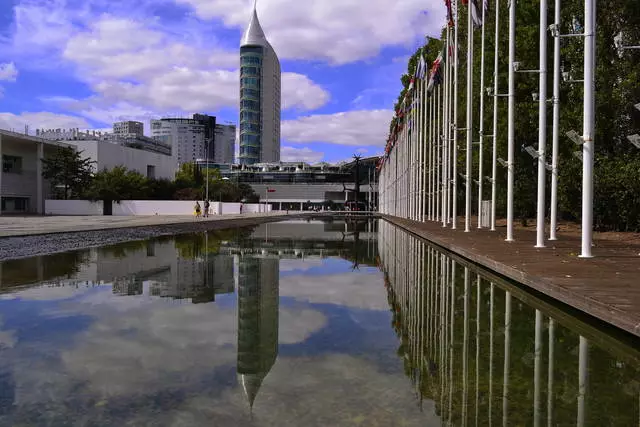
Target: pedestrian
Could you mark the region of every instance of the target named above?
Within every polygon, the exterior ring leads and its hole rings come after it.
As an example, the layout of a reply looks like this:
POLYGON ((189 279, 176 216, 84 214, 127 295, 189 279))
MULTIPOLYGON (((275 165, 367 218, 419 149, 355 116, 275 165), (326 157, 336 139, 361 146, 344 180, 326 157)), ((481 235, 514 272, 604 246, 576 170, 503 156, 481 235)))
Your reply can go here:
POLYGON ((198 218, 201 216, 201 207, 198 201, 197 200, 194 210, 196 211, 194 213, 197 219, 198 218))
POLYGON ((240 214, 242 214, 243 206, 244 205, 240 204, 239 211, 240 214))
POLYGON ((208 217, 209 215, 210 204, 208 200, 205 200, 204 205, 204 217, 208 217))

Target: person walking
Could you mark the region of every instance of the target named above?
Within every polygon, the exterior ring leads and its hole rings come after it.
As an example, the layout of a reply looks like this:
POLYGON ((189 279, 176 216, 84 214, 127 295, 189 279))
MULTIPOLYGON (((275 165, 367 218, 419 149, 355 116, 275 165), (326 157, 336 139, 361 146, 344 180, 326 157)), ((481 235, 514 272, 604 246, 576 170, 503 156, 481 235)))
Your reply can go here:
POLYGON ((203 215, 204 217, 208 217, 209 216, 210 202, 207 200, 205 200, 204 205, 204 211, 203 215))
POLYGON ((194 209, 194 213, 197 219, 198 218, 201 216, 201 207, 198 201, 197 201, 195 206, 194 209))

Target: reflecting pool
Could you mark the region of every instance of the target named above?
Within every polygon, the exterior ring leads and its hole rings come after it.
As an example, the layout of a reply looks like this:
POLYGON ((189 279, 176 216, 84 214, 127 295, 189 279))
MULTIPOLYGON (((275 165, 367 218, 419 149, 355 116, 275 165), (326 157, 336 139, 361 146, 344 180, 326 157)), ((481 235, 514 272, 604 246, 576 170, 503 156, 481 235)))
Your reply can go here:
POLYGON ((636 372, 640 356, 636 341, 581 318, 577 314, 454 259, 386 223, 341 221, 327 222, 290 221, 247 228, 175 236, 0 263, 0 426, 286 426, 637 425, 639 421, 640 383, 636 372))

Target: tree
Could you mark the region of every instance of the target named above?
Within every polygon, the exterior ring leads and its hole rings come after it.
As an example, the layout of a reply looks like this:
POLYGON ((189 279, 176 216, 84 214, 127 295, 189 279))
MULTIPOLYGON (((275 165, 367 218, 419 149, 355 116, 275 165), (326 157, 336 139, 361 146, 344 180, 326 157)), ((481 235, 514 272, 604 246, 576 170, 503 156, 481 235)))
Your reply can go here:
POLYGON ((89 158, 83 158, 81 153, 70 147, 61 147, 49 158, 42 159, 43 167, 42 175, 44 179, 49 180, 53 194, 58 198, 66 199, 79 197, 83 191, 90 183, 92 179, 94 161, 89 158))
POLYGON ((119 202, 123 200, 132 200, 147 199, 149 194, 148 179, 138 172, 129 170, 123 166, 118 166, 110 170, 105 169, 95 174, 92 183, 84 194, 91 200, 99 200, 119 202))

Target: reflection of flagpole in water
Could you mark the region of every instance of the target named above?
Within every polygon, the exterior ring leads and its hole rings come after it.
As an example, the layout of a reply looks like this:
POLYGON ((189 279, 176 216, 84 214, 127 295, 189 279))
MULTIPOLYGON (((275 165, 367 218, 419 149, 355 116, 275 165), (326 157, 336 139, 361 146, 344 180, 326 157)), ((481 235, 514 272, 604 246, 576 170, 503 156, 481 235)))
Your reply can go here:
POLYGON ((555 324, 554 320, 550 318, 549 321, 549 338, 548 361, 548 378, 547 413, 548 427, 551 427, 553 424, 553 395, 554 373, 554 356, 555 324))
POLYGON ((468 398, 467 394, 468 390, 468 337, 469 333, 468 328, 469 306, 469 271, 468 267, 464 267, 464 316, 463 339, 463 382, 462 425, 467 426, 467 412, 468 398))
POLYGON ((542 341, 542 313, 538 310, 536 310, 535 317, 535 333, 534 356, 534 427, 540 426, 540 389, 541 363, 542 341))
POLYGON ((503 427, 508 427, 508 395, 509 379, 510 357, 510 334, 511 312, 511 294, 508 290, 505 295, 505 328, 504 335, 505 333, 504 342, 504 365, 503 372, 504 370, 503 385, 503 427))
POLYGON ((475 374, 476 387, 475 410, 475 416, 476 426, 478 425, 479 413, 479 370, 480 366, 479 362, 480 358, 480 318, 481 296, 481 277, 479 273, 477 276, 477 289, 476 312, 476 370, 475 374))
POLYGON ((577 427, 582 427, 585 425, 586 397, 588 386, 588 340, 584 337, 580 335, 579 350, 579 378, 578 401, 577 427))
POLYGON ((489 353, 490 357, 489 366, 489 399, 488 414, 489 426, 491 427, 492 425, 493 387, 493 361, 494 339, 494 290, 495 286, 493 281, 490 286, 490 334, 489 353))
POLYGON ((451 258, 451 285, 450 308, 450 321, 449 319, 450 327, 449 350, 449 357, 450 361, 449 366, 449 382, 450 386, 449 391, 449 417, 448 422, 450 426, 452 421, 453 389, 453 354, 454 344, 455 322, 454 324, 456 293, 455 294, 456 265, 455 261, 451 258))

